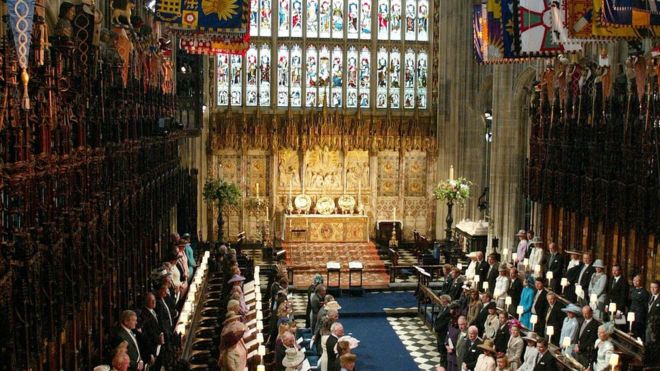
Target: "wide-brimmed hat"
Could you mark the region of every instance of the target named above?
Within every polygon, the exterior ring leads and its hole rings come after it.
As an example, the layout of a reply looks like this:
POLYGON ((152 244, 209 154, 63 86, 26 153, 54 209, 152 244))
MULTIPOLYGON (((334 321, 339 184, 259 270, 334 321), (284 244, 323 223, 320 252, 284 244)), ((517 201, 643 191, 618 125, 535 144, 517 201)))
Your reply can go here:
POLYGON ((479 348, 487 351, 494 352, 495 352, 494 345, 493 341, 489 339, 486 339, 483 343, 477 346, 479 348))
POLYGON ((168 262, 179 259, 179 255, 178 251, 174 250, 172 250, 167 253, 166 253, 164 257, 164 261, 168 262))
POLYGON ((533 332, 529 332, 524 338, 523 336, 523 340, 528 340, 536 342, 538 342, 538 336, 537 334, 533 332))
POLYGON ((163 267, 159 267, 151 271, 151 272, 150 276, 152 280, 157 281, 161 280, 162 279, 167 276, 171 276, 172 272, 168 270, 163 267))
POLYGON ((223 322, 223 326, 225 326, 233 321, 235 321, 240 320, 241 316, 232 311, 231 311, 227 313, 227 317, 225 318, 223 322))
POLYGON ((468 259, 469 258, 476 258, 477 256, 477 252, 475 251, 473 251, 467 254, 468 259))
POLYGON ((525 236, 525 238, 527 234, 525 230, 522 229, 520 230, 516 233, 516 236, 525 236))
POLYGON ((600 259, 596 259, 594 263, 593 262, 593 267, 596 268, 605 268, 605 267, 602 260, 600 259))
POLYGON ((338 346, 339 342, 344 341, 348 342, 349 346, 350 349, 354 349, 358 347, 360 342, 359 340, 353 337, 348 335, 344 335, 338 339, 336 345, 335 343, 334 349, 335 353, 338 353, 337 344, 338 346))
POLYGON ((560 310, 566 313, 570 313, 569 312, 573 313, 577 315, 581 315, 581 308, 576 305, 571 303, 566 307, 560 310))
POLYGON ((531 245, 541 245, 543 244, 543 240, 537 236, 538 237, 534 237, 529 243, 531 245))
POLYGON ((492 301, 487 304, 486 303, 485 309, 497 309, 496 302, 492 301))
POLYGON ((579 256, 583 254, 583 252, 576 250, 566 250, 565 252, 570 255, 577 255, 579 256))
POLYGON ((295 367, 299 365, 304 361, 305 357, 305 352, 294 349, 296 348, 292 348, 294 347, 286 349, 285 356, 281 364, 285 367, 295 367))
POLYGON ((230 280, 228 280, 229 285, 230 284, 236 282, 245 281, 245 277, 241 276, 242 275, 234 274, 230 280))
POLYGON ((327 302, 324 306, 326 310, 339 310, 342 308, 337 301, 332 301, 331 302, 327 302))
POLYGON ((181 237, 183 239, 189 239, 191 237, 190 233, 186 233, 188 232, 184 233, 181 237))

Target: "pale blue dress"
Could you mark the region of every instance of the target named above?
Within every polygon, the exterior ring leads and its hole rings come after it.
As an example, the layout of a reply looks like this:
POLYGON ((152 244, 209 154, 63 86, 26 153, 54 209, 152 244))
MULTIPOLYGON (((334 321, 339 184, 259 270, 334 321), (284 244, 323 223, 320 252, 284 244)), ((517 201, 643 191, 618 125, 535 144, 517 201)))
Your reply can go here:
POLYGON ((531 311, 535 292, 533 288, 528 286, 523 289, 521 296, 520 303, 524 311, 519 320, 527 329, 533 329, 530 321, 531 317, 531 311))

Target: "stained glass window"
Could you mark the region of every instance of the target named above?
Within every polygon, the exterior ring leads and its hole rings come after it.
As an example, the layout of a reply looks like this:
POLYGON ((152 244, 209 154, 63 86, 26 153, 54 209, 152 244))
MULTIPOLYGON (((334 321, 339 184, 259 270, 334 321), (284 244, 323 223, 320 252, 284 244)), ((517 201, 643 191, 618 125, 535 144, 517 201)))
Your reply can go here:
POLYGON ((278 55, 277 67, 278 75, 277 81, 278 87, 278 91, 277 106, 288 106, 288 95, 289 73, 289 55, 287 46, 282 46, 279 48, 278 55))
POLYGON ((324 106, 345 108, 410 109, 428 107, 428 53, 430 0, 249 0, 251 8, 249 15, 251 44, 244 56, 223 54, 217 55, 217 102, 219 106, 237 105, 271 107, 319 107, 324 106), (400 40, 415 41, 414 48, 398 49, 400 40), (376 42, 379 46, 375 51, 369 46, 376 42))
POLYGON ((306 56, 306 97, 305 101, 307 107, 313 107, 317 106, 318 99, 317 98, 318 74, 318 56, 317 49, 313 46, 307 47, 306 56))
POLYGON ((268 45, 265 44, 261 46, 259 54, 260 62, 259 67, 260 71, 259 80, 259 94, 258 98, 260 106, 269 106, 270 104, 271 61, 270 49, 268 45))

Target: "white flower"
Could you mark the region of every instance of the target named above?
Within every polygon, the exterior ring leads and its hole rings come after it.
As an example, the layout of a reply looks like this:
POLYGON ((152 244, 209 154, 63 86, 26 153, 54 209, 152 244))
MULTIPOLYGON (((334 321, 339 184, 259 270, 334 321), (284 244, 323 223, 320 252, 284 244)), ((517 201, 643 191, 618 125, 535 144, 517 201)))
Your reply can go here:
POLYGON ((455 187, 457 183, 456 182, 455 180, 450 180, 449 183, 451 187, 455 187))
POLYGON ((460 187, 461 190, 464 191, 470 190, 469 189, 469 187, 465 184, 461 184, 460 187))

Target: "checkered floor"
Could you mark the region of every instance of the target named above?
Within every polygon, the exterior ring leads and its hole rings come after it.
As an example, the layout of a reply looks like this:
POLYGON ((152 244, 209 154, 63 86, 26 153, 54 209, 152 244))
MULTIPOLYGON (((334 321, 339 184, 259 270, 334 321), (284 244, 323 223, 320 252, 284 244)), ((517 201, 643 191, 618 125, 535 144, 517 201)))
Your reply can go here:
POLYGON ((439 355, 437 351, 437 341, 435 335, 427 328, 419 317, 386 317, 389 323, 403 343, 420 370, 434 370, 439 361, 439 355))

